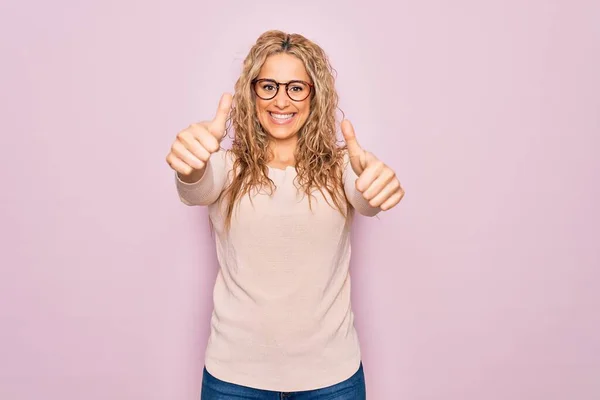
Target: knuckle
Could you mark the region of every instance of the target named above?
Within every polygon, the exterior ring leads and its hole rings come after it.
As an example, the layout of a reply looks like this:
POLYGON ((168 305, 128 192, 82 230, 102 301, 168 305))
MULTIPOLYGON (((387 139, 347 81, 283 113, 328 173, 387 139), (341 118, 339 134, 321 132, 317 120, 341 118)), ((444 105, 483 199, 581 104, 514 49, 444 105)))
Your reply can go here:
POLYGON ((179 153, 181 149, 185 147, 181 141, 175 141, 172 145, 171 147, 171 151, 177 154, 179 153))
POLYGON ((210 140, 207 140, 206 147, 207 150, 211 153, 213 153, 219 150, 219 144, 216 139, 213 138, 215 137, 211 137, 210 140))
POLYGON ((200 154, 196 154, 196 157, 202 161, 205 162, 207 162, 210 157, 210 154, 206 151, 202 151, 204 152, 197 152, 200 154))
POLYGON ((194 160, 193 161, 191 164, 193 164, 193 167, 197 169, 201 169, 203 167, 204 163, 202 160, 198 159, 194 160))
POLYGON ((187 129, 178 133, 176 137, 178 141, 179 140, 183 140, 188 135, 189 131, 187 129))
POLYGON ((196 133, 195 137, 199 139, 205 139, 212 136, 211 132, 210 131, 207 127, 201 126, 196 132, 196 133))
POLYGON ((193 170, 193 168, 186 164, 181 167, 181 171, 180 172, 186 175, 189 175, 193 170))

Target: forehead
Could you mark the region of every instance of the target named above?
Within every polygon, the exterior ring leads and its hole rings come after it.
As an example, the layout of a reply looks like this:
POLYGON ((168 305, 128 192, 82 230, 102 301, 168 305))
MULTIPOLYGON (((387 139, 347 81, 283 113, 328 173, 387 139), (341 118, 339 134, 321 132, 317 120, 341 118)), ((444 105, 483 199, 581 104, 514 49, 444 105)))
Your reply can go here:
POLYGON ((280 82, 286 82, 292 80, 301 80, 310 82, 310 79, 302 61, 296 57, 292 55, 284 53, 280 53, 268 57, 262 67, 259 74, 258 78, 266 78, 273 79, 280 82))

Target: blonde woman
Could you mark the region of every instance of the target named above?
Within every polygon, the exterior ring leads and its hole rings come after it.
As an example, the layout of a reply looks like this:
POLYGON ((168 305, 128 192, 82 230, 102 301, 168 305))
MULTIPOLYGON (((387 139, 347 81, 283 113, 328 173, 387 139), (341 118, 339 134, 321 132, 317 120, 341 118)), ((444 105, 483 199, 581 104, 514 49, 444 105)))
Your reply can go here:
POLYGON ((336 113, 338 102, 331 66, 325 53, 318 45, 300 35, 269 31, 260 36, 244 61, 242 73, 236 83, 234 96, 223 94, 214 120, 193 124, 179 133, 167 157, 167 162, 176 172, 176 186, 183 204, 207 206, 215 236, 217 255, 220 266, 214 289, 214 306, 203 374, 202 399, 305 399, 357 400, 365 398, 365 383, 359 341, 354 326, 350 295, 350 227, 354 211, 369 217, 397 205, 405 194, 393 170, 360 146, 349 120, 342 121, 341 128, 346 144, 339 147, 336 137, 336 113), (233 147, 227 151, 220 148, 220 142, 227 133, 228 122, 233 131, 233 147))

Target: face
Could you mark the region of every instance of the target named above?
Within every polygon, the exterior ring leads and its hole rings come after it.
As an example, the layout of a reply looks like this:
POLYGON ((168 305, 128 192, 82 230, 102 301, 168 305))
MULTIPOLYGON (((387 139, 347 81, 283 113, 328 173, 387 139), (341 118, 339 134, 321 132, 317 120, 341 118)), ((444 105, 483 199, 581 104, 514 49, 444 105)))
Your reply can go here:
MULTIPOLYGON (((293 101, 286 92, 287 86, 280 85, 277 95, 269 100, 264 100, 255 95, 257 116, 260 123, 272 140, 283 141, 296 138, 298 132, 308 118, 310 111, 310 96, 301 101, 293 101)), ((293 80, 297 80, 312 83, 310 78, 301 60, 291 55, 284 53, 280 53, 267 58, 261 69, 257 79, 271 79, 280 83, 286 83, 293 80)), ((263 90, 272 92, 276 88, 267 83, 263 90)), ((289 89, 297 92, 303 89, 293 86, 289 89)))

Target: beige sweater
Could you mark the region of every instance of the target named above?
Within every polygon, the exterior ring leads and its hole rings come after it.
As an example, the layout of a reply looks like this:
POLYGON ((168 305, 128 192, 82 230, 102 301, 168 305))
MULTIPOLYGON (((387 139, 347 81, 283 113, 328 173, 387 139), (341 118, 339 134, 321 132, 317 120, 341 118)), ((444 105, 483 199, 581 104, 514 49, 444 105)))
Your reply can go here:
MULTIPOLYGON (((202 179, 198 183, 187 184, 176 178, 178 193, 184 204, 208 206, 209 216, 214 226, 217 256, 220 266, 213 291, 214 309, 211 320, 211 331, 206 350, 205 366, 210 373, 221 380, 255 388, 287 392, 316 389, 338 383, 348 378, 358 369, 361 358, 359 342, 353 323, 354 316, 351 305, 351 285, 349 271, 351 218, 347 219, 326 203, 319 191, 315 191, 311 211, 306 197, 294 186, 295 168, 269 169, 269 176, 277 187, 271 197, 268 191, 252 193, 252 203, 247 195, 243 197, 233 216, 230 231, 224 231, 224 203, 216 201, 227 184, 232 166, 231 154, 222 150, 212 155, 202 179)), ((356 176, 346 159, 344 178, 345 193, 351 205, 361 214, 373 217, 380 209, 370 207, 355 187, 356 176)))

